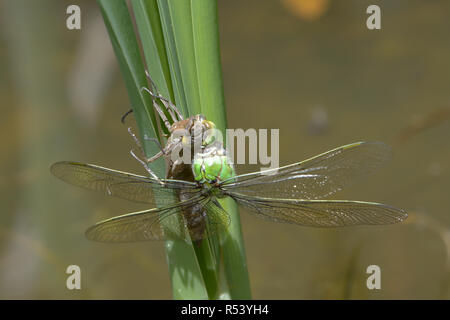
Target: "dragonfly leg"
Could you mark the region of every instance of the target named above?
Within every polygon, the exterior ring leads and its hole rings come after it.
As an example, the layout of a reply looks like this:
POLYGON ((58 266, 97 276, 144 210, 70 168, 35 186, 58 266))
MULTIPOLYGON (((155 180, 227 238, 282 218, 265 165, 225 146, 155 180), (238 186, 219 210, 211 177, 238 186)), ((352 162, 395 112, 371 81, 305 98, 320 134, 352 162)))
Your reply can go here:
MULTIPOLYGON (((128 127, 127 130, 130 136, 131 136, 135 143, 138 147, 143 157, 144 156, 145 158, 145 154, 142 145, 137 137, 133 132, 131 127, 128 127)), ((151 138, 146 136, 145 135, 143 139, 149 141, 153 141, 163 153, 165 156, 166 154, 166 153, 157 138, 151 138)), ((133 111, 131 110, 127 112, 122 118, 124 120, 125 117, 133 111)))
POLYGON ((142 152, 142 146, 136 135, 133 133, 131 127, 130 128, 129 126, 127 130, 130 135, 136 144, 140 149, 142 152))
POLYGON ((163 156, 167 156, 171 154, 171 153, 175 147, 179 145, 178 143, 175 143, 168 145, 164 148, 159 149, 162 150, 150 158, 145 158, 145 162, 150 163, 158 159, 163 156))
POLYGON ((145 157, 145 161, 148 163, 152 162, 164 155, 168 155, 172 148, 168 147, 164 148, 162 146, 159 142, 157 138, 144 137, 144 140, 151 141, 152 141, 159 147, 160 151, 155 155, 149 158, 146 157, 142 145, 137 137, 133 132, 131 128, 129 126, 128 131, 130 135, 138 147, 141 154, 144 159, 145 157))
MULTIPOLYGON (((165 106, 168 110, 170 113, 170 109, 171 110, 176 113, 178 117, 178 121, 182 120, 184 119, 182 115, 178 109, 170 100, 166 99, 160 95, 157 89, 156 85, 153 81, 148 71, 149 70, 145 70, 145 73, 150 83, 156 94, 156 96, 151 93, 150 94, 161 100, 165 106), (167 106, 166 104, 167 102, 167 106)), ((174 116, 173 119, 175 120, 174 116)))
POLYGON ((158 181, 159 184, 164 185, 164 184, 160 179, 150 168, 147 163, 138 157, 133 151, 134 150, 130 150, 130 154, 140 163, 142 164, 142 165, 145 169, 150 175, 153 178, 158 181))
MULTIPOLYGON (((151 92, 148 88, 142 86, 141 91, 145 91, 149 93, 152 97, 157 98, 162 101, 162 102, 166 109, 169 113, 171 117, 174 121, 178 121, 177 117, 175 115, 172 111, 168 106, 163 97, 159 95, 157 95, 151 92)), ((153 100, 153 106, 162 120, 163 120, 165 126, 170 133, 171 125, 171 124, 167 118, 163 111, 155 100, 153 100)))
MULTIPOLYGON (((171 124, 162 110, 155 100, 153 100, 153 106, 162 120, 167 130, 170 132, 171 126, 171 124)), ((174 114, 169 112, 173 120, 175 118, 174 114)), ((146 87, 145 89, 147 89, 146 87)))
POLYGON ((141 91, 145 91, 148 93, 153 97, 160 100, 166 108, 168 112, 172 115, 174 114, 171 112, 175 112, 177 117, 173 116, 173 119, 179 121, 184 119, 177 107, 169 100, 165 98, 159 94, 156 94, 151 91, 147 88, 142 86, 141 91))
MULTIPOLYGON (((144 137, 143 139, 147 141, 152 141, 157 145, 161 152, 165 155, 167 154, 166 150, 164 149, 157 138, 153 138, 145 136, 144 137)), ((144 152, 141 144, 139 140, 136 136, 132 131, 131 127, 128 127, 128 132, 136 144, 139 148, 142 154, 144 154, 144 152)))
POLYGON ((147 137, 145 135, 144 140, 149 141, 153 141, 158 147, 163 154, 166 155, 164 148, 162 146, 157 138, 153 138, 147 137))

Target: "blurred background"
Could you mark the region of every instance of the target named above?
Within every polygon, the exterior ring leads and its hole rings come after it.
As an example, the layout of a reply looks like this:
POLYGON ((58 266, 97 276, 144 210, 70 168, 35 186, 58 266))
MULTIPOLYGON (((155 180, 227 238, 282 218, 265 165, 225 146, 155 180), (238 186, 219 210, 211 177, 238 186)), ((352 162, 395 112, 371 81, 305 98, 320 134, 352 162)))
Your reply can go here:
MULTIPOLYGON (((411 216, 403 224, 388 226, 318 229, 271 223, 241 213, 253 297, 259 299, 450 299, 450 204, 449 189, 450 167, 450 40, 449 1, 399 0, 395 1, 335 0, 219 0, 220 34, 229 128, 280 128, 280 165, 296 162, 344 144, 362 140, 384 141, 393 147, 393 160, 375 175, 337 194, 333 198, 382 202, 406 209, 411 216), (381 6, 381 30, 368 31, 366 9, 371 3, 381 6), (368 290, 366 268, 374 264, 381 267, 381 290, 368 290)), ((0 204, 0 299, 171 299, 171 290, 163 243, 106 244, 90 242, 84 238, 85 228, 102 219, 147 208, 141 205, 107 197, 67 185, 52 176, 48 167, 57 160, 74 160, 145 175, 143 168, 128 154, 133 143, 119 119, 131 107, 96 1, 2 0, 0 5, 0 204), (66 290, 66 267, 73 264, 81 266, 82 290, 66 290), (70 31, 66 27, 66 7, 74 3, 81 7, 82 29, 70 31)), ((246 173, 260 166, 239 166, 238 173, 246 173)))

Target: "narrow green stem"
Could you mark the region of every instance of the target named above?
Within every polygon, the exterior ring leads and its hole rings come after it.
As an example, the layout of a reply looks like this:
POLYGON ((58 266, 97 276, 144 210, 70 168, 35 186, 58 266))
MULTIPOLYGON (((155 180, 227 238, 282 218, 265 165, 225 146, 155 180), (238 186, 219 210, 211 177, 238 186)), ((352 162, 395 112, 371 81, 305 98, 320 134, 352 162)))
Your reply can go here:
MULTIPOLYGON (((132 6, 136 21, 147 67, 160 93, 172 100, 185 116, 203 113, 224 132, 226 127, 226 114, 221 73, 216 0, 171 1, 167 0, 132 0, 132 6)), ((214 299, 228 297, 234 299, 251 299, 249 282, 239 216, 236 206, 231 200, 221 202, 226 211, 230 214, 232 223, 228 231, 219 237, 211 237, 205 240, 199 246, 180 241, 166 241, 166 251, 174 298, 179 299, 214 299)), ((139 48, 129 12, 125 1, 98 0, 122 72, 141 136, 161 138, 159 134, 155 116, 150 97, 142 92, 141 88, 148 85, 145 75, 145 68, 140 55, 139 48)), ((156 146, 141 138, 147 156, 153 155, 157 151, 156 146)), ((151 165, 152 169, 160 176, 164 176, 165 168, 161 161, 151 165)))

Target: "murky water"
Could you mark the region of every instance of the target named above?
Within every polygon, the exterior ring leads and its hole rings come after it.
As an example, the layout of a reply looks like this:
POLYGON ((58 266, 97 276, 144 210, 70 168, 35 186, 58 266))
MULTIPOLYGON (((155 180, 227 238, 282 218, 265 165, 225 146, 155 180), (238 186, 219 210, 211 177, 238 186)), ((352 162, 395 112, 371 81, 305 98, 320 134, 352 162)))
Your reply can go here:
MULTIPOLYGON (((334 198, 383 202, 408 210, 410 217, 405 224, 382 227, 361 227, 323 230, 264 222, 241 212, 253 298, 282 299, 320 298, 449 298, 449 253, 450 200, 448 196, 450 172, 450 122, 449 111, 450 55, 448 1, 378 1, 382 11, 382 30, 372 32, 365 27, 367 1, 323 1, 315 8, 302 5, 302 1, 220 0, 220 30, 229 128, 280 128, 280 165, 299 161, 340 145, 362 140, 384 141, 393 147, 394 157, 386 167, 358 184, 336 194, 334 198), (382 290, 368 290, 366 268, 370 265, 379 265, 382 273, 382 290)), ((104 244, 90 242, 82 236, 85 229, 98 220, 145 207, 67 186, 50 175, 47 167, 55 160, 74 160, 99 164, 115 169, 146 174, 128 154, 132 141, 119 121, 122 114, 129 109, 129 101, 97 9, 92 1, 81 2, 85 21, 81 32, 65 30, 61 16, 69 2, 59 1, 14 1, 0 3, 2 33, 0 37, 0 91, 2 114, 0 121, 1 213, 0 218, 0 298, 171 298, 170 282, 162 243, 104 244), (72 264, 80 265, 83 274, 82 291, 65 290, 65 268, 72 264)), ((239 166, 239 173, 255 170, 260 166, 239 166)))

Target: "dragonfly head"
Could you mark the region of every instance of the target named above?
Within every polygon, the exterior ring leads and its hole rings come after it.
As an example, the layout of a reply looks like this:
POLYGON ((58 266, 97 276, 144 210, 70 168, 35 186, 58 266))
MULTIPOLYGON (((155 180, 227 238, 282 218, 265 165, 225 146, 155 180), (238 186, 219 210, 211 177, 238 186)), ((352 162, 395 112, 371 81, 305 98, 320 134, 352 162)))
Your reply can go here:
POLYGON ((199 114, 192 117, 192 124, 189 132, 191 137, 194 144, 200 146, 205 147, 213 143, 216 139, 216 128, 215 124, 211 121, 207 120, 205 116, 201 114, 199 114))
POLYGON ((205 148, 217 141, 222 141, 222 139, 217 139, 218 135, 215 124, 211 121, 207 120, 205 116, 199 113, 198 115, 192 116, 186 119, 173 123, 170 129, 170 136, 169 140, 173 143, 180 143, 184 147, 194 147, 195 150, 200 150, 205 148))

